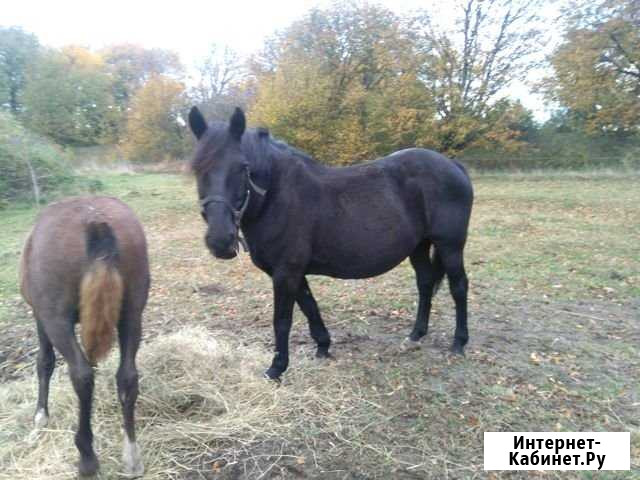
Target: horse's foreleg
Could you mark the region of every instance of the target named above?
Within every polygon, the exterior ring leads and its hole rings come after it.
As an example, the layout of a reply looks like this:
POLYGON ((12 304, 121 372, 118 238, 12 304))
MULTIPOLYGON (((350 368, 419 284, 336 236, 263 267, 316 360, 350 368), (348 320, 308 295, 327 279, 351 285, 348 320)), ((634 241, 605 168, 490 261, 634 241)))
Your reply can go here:
POLYGON ((53 347, 42 326, 40 319, 36 318, 37 329, 39 341, 39 350, 37 358, 37 372, 39 385, 37 406, 34 419, 35 429, 43 428, 47 425, 49 417, 48 403, 50 379, 55 367, 55 356, 53 347))
POLYGON ((138 394, 138 374, 135 359, 141 336, 141 312, 125 305, 118 326, 120 350, 120 364, 116 376, 119 400, 121 404, 124 424, 124 432, 122 456, 124 472, 127 476, 134 477, 142 476, 144 472, 144 466, 139 446, 136 441, 135 424, 134 418, 135 406, 138 394))
POLYGON ((265 376, 274 380, 278 380, 282 373, 287 369, 289 361, 289 337, 292 321, 293 306, 300 286, 301 277, 295 277, 289 274, 285 275, 279 275, 275 274, 272 278, 273 282, 274 296, 274 314, 273 319, 275 339, 275 355, 271 367, 266 371, 265 376))
POLYGON ((307 317, 311 336, 317 344, 316 358, 330 358, 329 349, 331 342, 329 333, 321 317, 317 304, 306 279, 303 277, 298 293, 296 297, 296 301, 305 316, 307 317))
POLYGON ((410 261, 416 273, 416 281, 419 297, 418 307, 415 324, 410 334, 409 339, 413 341, 417 341, 427 334, 432 298, 436 286, 442 279, 444 275, 444 269, 438 256, 432 262, 429 257, 429 250, 430 244, 427 242, 422 242, 410 256, 410 261))

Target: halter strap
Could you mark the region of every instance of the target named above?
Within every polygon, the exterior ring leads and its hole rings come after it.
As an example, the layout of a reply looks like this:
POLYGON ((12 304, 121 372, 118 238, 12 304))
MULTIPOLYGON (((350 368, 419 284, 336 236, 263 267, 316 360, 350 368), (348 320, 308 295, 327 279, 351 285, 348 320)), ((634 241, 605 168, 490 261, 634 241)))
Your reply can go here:
POLYGON ((263 196, 266 194, 266 190, 258 186, 252 181, 249 168, 247 165, 246 170, 249 187, 246 191, 245 198, 241 207, 239 210, 235 209, 226 198, 220 195, 209 195, 199 201, 203 216, 209 203, 221 203, 227 207, 231 211, 235 226, 236 226, 236 243, 240 243, 245 251, 249 251, 246 241, 242 236, 240 232, 240 225, 243 217, 249 204, 251 195, 251 189, 253 189, 258 195, 263 196))
POLYGON ((266 189, 264 189, 256 185, 253 181, 251 177, 249 170, 247 166, 247 174, 248 182, 250 186, 258 195, 263 196, 266 194, 266 189))

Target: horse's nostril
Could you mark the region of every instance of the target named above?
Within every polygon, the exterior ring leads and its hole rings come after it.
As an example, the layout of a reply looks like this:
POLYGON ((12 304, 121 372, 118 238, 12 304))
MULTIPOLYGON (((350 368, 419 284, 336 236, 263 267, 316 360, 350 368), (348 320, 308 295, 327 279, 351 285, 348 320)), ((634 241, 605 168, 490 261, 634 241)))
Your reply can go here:
POLYGON ((205 241, 208 246, 213 248, 217 250, 226 250, 232 247, 235 241, 235 234, 231 233, 223 235, 214 235, 208 232, 205 237, 205 241))

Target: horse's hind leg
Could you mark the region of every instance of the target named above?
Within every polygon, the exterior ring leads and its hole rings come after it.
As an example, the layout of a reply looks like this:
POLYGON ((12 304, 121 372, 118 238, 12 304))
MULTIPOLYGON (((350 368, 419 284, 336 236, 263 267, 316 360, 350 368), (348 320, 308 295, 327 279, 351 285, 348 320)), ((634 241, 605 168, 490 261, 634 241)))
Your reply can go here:
POLYGON ((317 344, 316 358, 330 358, 329 349, 331 342, 329 333, 321 317, 317 304, 306 279, 304 276, 298 294, 296 297, 296 301, 305 316, 307 317, 311 336, 317 344))
POLYGON ((122 458, 125 475, 136 477, 144 474, 144 467, 140 450, 136 441, 134 413, 138 392, 138 374, 135 359, 141 336, 141 309, 132 309, 125 303, 118 327, 120 350, 120 364, 116 376, 118 391, 118 395, 122 408, 124 424, 124 432, 122 458))
POLYGON ((35 429, 43 428, 47 425, 49 417, 48 403, 50 379, 55 367, 55 356, 53 347, 42 326, 40 319, 36 318, 37 329, 39 341, 39 350, 37 358, 37 372, 39 385, 36 412, 34 418, 35 429))
POLYGON ((447 245, 436 245, 436 252, 441 257, 449 282, 450 291, 455 303, 456 313, 456 325, 454 341, 451 349, 454 353, 463 354, 464 348, 468 341, 467 312, 468 279, 464 268, 463 255, 463 246, 455 247, 447 245))
POLYGON ((410 256, 410 261, 416 273, 416 280, 419 296, 419 301, 415 324, 413 329, 409 336, 409 340, 417 341, 427 334, 431 305, 432 297, 437 284, 441 281, 444 275, 444 269, 439 257, 436 255, 432 263, 429 257, 430 242, 426 241, 420 243, 413 253, 410 256))
POLYGON ((75 436, 75 443, 80 453, 79 473, 83 476, 90 476, 95 474, 100 466, 92 446, 93 436, 91 426, 91 416, 94 381, 94 373, 76 339, 73 328, 73 319, 62 316, 54 319, 47 319, 45 326, 45 331, 52 344, 65 359, 68 365, 72 384, 79 400, 79 416, 78 429, 75 436))

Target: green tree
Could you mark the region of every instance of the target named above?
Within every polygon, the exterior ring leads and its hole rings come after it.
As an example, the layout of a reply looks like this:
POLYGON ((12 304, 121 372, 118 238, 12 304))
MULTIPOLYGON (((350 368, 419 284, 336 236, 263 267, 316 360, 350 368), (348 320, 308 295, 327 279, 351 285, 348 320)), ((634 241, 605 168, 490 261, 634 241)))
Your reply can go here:
POLYGON ((576 125, 581 125, 591 134, 616 134, 620 135, 637 134, 640 126, 640 3, 635 0, 601 0, 597 2, 586 2, 574 3, 564 11, 568 23, 563 43, 555 50, 550 59, 554 74, 542 83, 548 97, 567 109, 570 117, 576 125))
POLYGON ((39 59, 30 69, 24 95, 24 117, 27 125, 37 132, 48 136, 59 143, 67 145, 92 145, 112 141, 117 121, 111 89, 111 77, 106 73, 102 58, 82 47, 71 46, 58 50, 50 50, 42 54, 39 59))
POLYGON ((183 84, 173 79, 159 75, 150 78, 143 87, 138 90, 132 99, 127 121, 127 128, 123 149, 126 157, 135 162, 159 162, 163 160, 181 158, 189 149, 189 141, 191 137, 187 135, 182 116, 186 109, 185 88, 183 84))
POLYGON ((504 101, 507 89, 513 81, 524 77, 535 64, 534 54, 540 49, 540 33, 537 13, 541 3, 539 0, 465 0, 459 7, 454 26, 438 24, 439 15, 434 9, 426 10, 412 19, 411 25, 421 60, 420 78, 428 89, 436 105, 436 115, 421 141, 444 152, 456 155, 466 149, 490 142, 499 147, 511 148, 517 144, 513 142, 519 132, 509 129, 513 117, 521 115, 522 106, 504 101))
POLYGON ((15 115, 22 110, 21 95, 25 87, 26 79, 26 72, 29 66, 38 55, 39 45, 37 38, 33 35, 25 32, 20 27, 0 27, 0 107, 7 108, 15 115))

